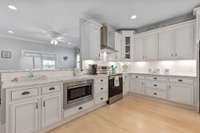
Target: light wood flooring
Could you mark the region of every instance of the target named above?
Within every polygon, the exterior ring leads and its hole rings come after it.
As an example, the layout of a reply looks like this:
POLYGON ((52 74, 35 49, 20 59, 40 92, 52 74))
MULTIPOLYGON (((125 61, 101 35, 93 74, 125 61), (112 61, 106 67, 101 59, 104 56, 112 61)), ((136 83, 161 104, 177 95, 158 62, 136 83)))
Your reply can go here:
POLYGON ((128 96, 122 100, 112 105, 103 107, 95 111, 83 116, 68 123, 56 129, 49 132, 50 133, 200 133, 200 116, 198 113, 188 110, 157 102, 145 99, 139 96, 128 96))

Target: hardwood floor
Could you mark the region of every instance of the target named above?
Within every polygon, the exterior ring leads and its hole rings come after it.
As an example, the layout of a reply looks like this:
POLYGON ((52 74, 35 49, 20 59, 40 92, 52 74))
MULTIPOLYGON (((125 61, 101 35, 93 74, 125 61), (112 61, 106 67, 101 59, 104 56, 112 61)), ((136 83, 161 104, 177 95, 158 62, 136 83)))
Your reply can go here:
POLYGON ((200 116, 198 113, 188 110, 157 102, 148 100, 138 96, 128 96, 122 100, 112 105, 101 108, 84 116, 77 119, 49 132, 50 133, 200 133, 200 116))

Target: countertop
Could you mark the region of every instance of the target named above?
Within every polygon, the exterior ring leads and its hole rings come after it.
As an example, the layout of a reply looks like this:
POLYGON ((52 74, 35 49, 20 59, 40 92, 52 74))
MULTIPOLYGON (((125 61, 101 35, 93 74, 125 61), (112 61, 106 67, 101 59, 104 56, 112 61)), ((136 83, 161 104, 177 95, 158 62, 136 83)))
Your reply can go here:
MULTIPOLYGON (((44 84, 50 83, 61 82, 61 83, 64 82, 68 82, 82 80, 93 79, 104 76, 110 76, 107 74, 99 74, 97 75, 86 75, 74 76, 70 76, 60 77, 50 78, 38 80, 21 81, 16 82, 8 81, 2 83, 2 88, 5 89, 5 88, 7 89, 11 88, 11 89, 15 87, 16 88, 22 87, 24 86, 28 86, 44 84)), ((191 78, 195 78, 197 77, 193 75, 179 74, 160 74, 144 73, 128 72, 124 72, 126 73, 120 73, 123 74, 133 74, 137 75, 152 76, 161 76, 176 77, 191 78)))
POLYGON ((104 76, 108 76, 106 74, 104 75, 105 74, 102 74, 98 75, 86 75, 74 76, 70 76, 60 77, 50 78, 38 80, 21 81, 16 82, 8 81, 2 83, 2 88, 4 89, 15 88, 13 87, 17 88, 25 86, 28 86, 37 85, 50 83, 61 82, 69 82, 81 80, 86 80, 93 79, 104 76))

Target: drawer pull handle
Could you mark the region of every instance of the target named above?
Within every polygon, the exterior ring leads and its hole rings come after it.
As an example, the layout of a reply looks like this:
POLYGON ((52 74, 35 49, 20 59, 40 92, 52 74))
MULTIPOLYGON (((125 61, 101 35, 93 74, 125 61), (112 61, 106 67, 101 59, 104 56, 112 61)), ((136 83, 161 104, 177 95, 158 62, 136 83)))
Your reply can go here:
POLYGON ((102 91, 104 88, 101 88, 102 91))
POLYGON ((104 100, 104 98, 100 98, 100 100, 104 100))
POLYGON ((51 90, 49 91, 54 90, 56 89, 53 87, 48 89, 51 90))
POLYGON ((138 78, 138 76, 135 77, 138 78))
POLYGON ((180 82, 183 82, 183 80, 181 79, 177 80, 180 82))
POLYGON ((154 77, 154 80, 157 80, 157 77, 154 77))
POLYGON ((157 95, 156 91, 155 93, 154 91, 153 95, 157 95))
POLYGON ((103 82, 102 78, 100 81, 103 82))
POLYGON ((159 85, 155 84, 154 83, 154 87, 157 87, 159 85))
POLYGON ((82 110, 83 108, 84 107, 79 107, 78 110, 82 110))
POLYGON ((29 95, 31 93, 27 91, 26 91, 21 94, 23 95, 29 95))
POLYGON ((38 109, 38 103, 36 103, 36 109, 38 109))

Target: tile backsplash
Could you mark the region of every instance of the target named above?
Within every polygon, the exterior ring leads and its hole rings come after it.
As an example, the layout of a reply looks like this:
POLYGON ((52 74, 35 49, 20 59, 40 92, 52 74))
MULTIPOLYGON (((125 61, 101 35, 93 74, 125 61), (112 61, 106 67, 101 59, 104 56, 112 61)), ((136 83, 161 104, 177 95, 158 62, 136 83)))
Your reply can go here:
POLYGON ((153 71, 156 72, 160 74, 164 74, 185 75, 191 75, 196 76, 196 60, 185 60, 167 61, 160 61, 142 62, 109 62, 95 61, 89 60, 91 61, 84 61, 83 66, 83 68, 87 69, 88 64, 93 64, 95 63, 99 65, 107 65, 111 66, 112 65, 116 65, 118 68, 117 72, 123 72, 123 66, 125 63, 128 67, 127 71, 129 72, 142 73, 152 73, 153 71))

